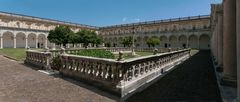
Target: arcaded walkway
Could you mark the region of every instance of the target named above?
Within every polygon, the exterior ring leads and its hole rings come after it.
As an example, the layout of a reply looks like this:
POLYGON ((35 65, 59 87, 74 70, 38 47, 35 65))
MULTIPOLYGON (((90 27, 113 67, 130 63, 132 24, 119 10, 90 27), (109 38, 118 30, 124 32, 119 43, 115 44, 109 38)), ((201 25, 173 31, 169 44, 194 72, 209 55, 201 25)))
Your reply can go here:
POLYGON ((129 102, 170 102, 180 101, 195 102, 221 102, 221 99, 214 74, 212 63, 210 56, 210 52, 208 51, 201 51, 182 64, 176 69, 170 73, 153 85, 149 87, 145 90, 141 92, 134 95, 127 100, 129 102))
POLYGON ((77 85, 80 83, 74 83, 66 79, 63 80, 63 79, 47 75, 27 67, 14 61, 9 60, 5 58, 0 55, 0 102, 113 102, 112 98, 108 98, 111 96, 106 97, 106 93, 96 90, 93 88, 82 85, 77 85))

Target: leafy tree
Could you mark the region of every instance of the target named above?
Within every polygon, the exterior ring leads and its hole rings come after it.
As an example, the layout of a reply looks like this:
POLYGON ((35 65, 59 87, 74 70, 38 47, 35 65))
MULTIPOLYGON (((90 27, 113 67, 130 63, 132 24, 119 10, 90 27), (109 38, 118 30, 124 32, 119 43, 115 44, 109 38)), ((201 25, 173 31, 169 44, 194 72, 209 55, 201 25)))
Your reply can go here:
POLYGON ((74 47, 74 44, 80 42, 78 41, 79 39, 78 40, 79 36, 78 37, 77 33, 72 32, 68 34, 69 39, 69 43, 72 43, 74 47))
POLYGON ((48 37, 48 38, 51 43, 55 43, 59 45, 59 44, 63 44, 64 46, 68 43, 72 43, 74 45, 76 43, 83 43, 85 48, 86 47, 87 47, 89 43, 92 43, 97 45, 102 43, 102 38, 99 37, 95 32, 96 31, 86 30, 82 30, 76 33, 73 32, 69 27, 63 26, 59 26, 57 27, 53 30, 50 31, 48 37))
POLYGON ((63 44, 64 46, 68 43, 71 42, 69 38, 71 34, 72 36, 73 32, 69 27, 63 26, 59 26, 57 27, 53 30, 50 31, 48 37, 48 38, 51 43, 55 43, 59 45, 59 44, 63 44))
MULTIPOLYGON (((125 45, 123 46, 125 47, 126 46, 131 47, 132 45, 132 37, 130 36, 128 37, 126 37, 122 39, 121 44, 125 45)), ((136 39, 134 39, 134 42, 136 42, 136 39)))
POLYGON ((86 47, 90 44, 88 43, 96 44, 97 45, 102 43, 102 38, 99 37, 95 32, 96 31, 86 30, 82 30, 76 33, 78 35, 78 39, 77 42, 79 43, 83 43, 84 47, 86 47))
POLYGON ((152 38, 148 38, 146 42, 146 45, 147 43, 148 47, 152 47, 150 46, 154 47, 155 47, 155 46, 160 44, 160 40, 156 37, 150 37, 152 38))

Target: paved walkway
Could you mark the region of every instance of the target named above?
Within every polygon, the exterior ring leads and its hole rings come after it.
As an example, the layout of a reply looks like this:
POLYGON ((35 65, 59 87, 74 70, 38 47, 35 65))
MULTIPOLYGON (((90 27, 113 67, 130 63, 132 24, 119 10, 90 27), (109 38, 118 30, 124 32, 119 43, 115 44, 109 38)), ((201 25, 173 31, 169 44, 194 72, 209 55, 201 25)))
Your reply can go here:
POLYGON ((83 84, 79 83, 76 83, 73 81, 56 77, 50 76, 27 67, 19 63, 10 60, 5 58, 0 55, 0 102, 115 102, 114 97, 112 97, 106 93, 100 91, 83 84))
POLYGON ((201 51, 182 64, 178 66, 178 67, 156 83, 149 87, 143 91, 134 95, 127 100, 129 102, 163 102, 161 101, 168 102, 182 101, 193 102, 221 102, 221 96, 220 96, 215 76, 209 51, 201 51))
MULTIPOLYGON (((98 90, 93 87, 74 81, 70 79, 49 76, 38 71, 27 67, 21 64, 14 61, 11 61, 1 56, 0 57, 0 102, 114 102, 116 99, 116 97, 102 91, 98 90)), ((214 74, 212 63, 210 57, 210 52, 200 52, 192 57, 170 73, 156 83, 149 87, 143 91, 134 95, 127 100, 129 102, 143 102, 182 101, 202 101, 221 102, 221 101, 216 81, 214 74)))

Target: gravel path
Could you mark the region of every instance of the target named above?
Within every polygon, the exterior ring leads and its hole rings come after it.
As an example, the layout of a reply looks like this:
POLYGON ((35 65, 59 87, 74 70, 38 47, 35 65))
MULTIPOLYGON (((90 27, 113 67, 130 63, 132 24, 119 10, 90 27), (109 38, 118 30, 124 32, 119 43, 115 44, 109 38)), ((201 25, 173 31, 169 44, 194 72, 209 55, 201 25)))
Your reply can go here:
POLYGON ((65 79, 57 77, 51 76, 49 76, 36 70, 30 68, 18 62, 7 59, 0 55, 0 102, 115 102, 114 97, 108 94, 103 92, 87 86, 87 85, 72 81, 69 79, 65 79))

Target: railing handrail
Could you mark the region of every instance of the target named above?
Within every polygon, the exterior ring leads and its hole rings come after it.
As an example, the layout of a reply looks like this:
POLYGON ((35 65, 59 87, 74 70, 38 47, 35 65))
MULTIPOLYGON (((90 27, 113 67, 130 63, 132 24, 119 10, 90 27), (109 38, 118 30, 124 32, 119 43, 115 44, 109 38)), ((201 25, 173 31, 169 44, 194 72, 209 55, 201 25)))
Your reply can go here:
POLYGON ((115 60, 117 59, 113 59, 101 58, 86 56, 77 55, 67 54, 61 54, 61 56, 69 57, 80 58, 88 60, 93 60, 104 61, 112 63, 126 63, 134 61, 147 59, 150 58, 163 56, 171 54, 185 51, 189 50, 191 49, 184 49, 182 50, 174 51, 170 52, 160 53, 161 54, 152 55, 144 56, 135 58, 127 59, 120 61, 115 60))

